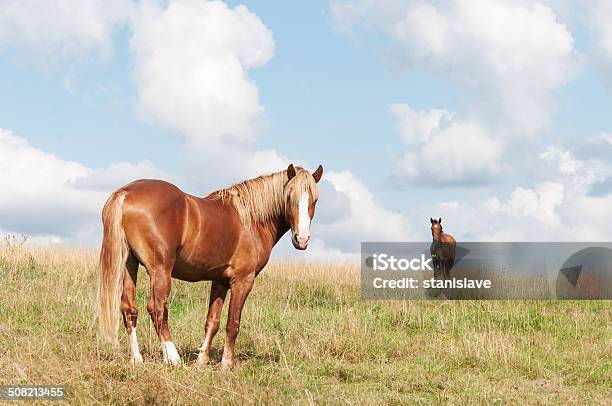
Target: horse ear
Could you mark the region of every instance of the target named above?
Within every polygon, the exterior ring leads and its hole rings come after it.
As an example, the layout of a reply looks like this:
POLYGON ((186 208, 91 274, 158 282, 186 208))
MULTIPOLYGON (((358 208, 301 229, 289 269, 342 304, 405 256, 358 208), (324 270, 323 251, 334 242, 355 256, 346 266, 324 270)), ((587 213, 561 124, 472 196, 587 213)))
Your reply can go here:
POLYGON ((289 180, 296 176, 296 171, 293 165, 294 164, 290 164, 287 169, 287 175, 289 180))
POLYGON ((433 218, 430 218, 430 221, 433 225, 434 221, 433 218))
POLYGON ((313 177, 317 183, 319 182, 321 178, 323 173, 323 169, 322 165, 319 165, 318 167, 312 174, 313 177))
POLYGON ((442 219, 440 218, 438 219, 438 223, 442 224, 440 223, 442 223, 442 219))

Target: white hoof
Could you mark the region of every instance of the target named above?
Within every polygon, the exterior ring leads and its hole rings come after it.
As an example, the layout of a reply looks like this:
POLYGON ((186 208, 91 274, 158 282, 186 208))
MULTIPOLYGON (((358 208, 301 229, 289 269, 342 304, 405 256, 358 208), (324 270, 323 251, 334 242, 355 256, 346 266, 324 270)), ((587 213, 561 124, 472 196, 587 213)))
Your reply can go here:
POLYGON ((181 359, 173 342, 169 341, 161 344, 164 360, 167 364, 172 365, 181 365, 181 359))
POLYGON ((141 354, 136 354, 131 357, 131 363, 134 364, 140 364, 144 363, 144 362, 143 358, 141 354))
POLYGON ((131 329, 130 338, 130 344, 131 362, 134 364, 140 364, 144 362, 141 354, 139 348, 136 332, 136 328, 131 329))

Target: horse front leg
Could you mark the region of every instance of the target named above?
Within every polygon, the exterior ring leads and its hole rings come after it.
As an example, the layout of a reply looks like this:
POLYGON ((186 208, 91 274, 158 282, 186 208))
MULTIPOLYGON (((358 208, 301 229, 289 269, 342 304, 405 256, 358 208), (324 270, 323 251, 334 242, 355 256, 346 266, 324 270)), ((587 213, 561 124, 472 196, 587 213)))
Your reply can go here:
POLYGON ((450 261, 448 260, 444 260, 444 279, 450 279, 450 261))
POLYGON ((235 364, 235 342, 239 331, 241 314, 245 301, 253 285, 255 277, 255 273, 251 273, 234 279, 230 282, 231 296, 229 305, 228 318, 226 329, 226 338, 222 360, 222 369, 231 369, 235 364))
POLYGON ((228 289, 228 285, 215 282, 213 282, 211 286, 208 312, 205 329, 205 338, 200 350, 196 363, 198 366, 210 362, 209 353, 212 343, 214 337, 218 331, 220 323, 220 317, 224 302, 228 289))
POLYGON ((441 260, 436 257, 437 258, 433 259, 434 277, 435 279, 439 279, 441 270, 441 260))

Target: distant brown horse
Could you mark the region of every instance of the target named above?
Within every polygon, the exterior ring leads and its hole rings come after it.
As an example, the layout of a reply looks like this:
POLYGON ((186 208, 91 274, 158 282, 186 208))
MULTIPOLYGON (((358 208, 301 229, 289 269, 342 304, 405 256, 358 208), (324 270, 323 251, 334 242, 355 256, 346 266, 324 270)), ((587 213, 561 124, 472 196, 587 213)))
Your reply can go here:
POLYGON ((438 278, 441 272, 444 279, 449 279, 450 275, 450 271, 454 264, 456 248, 456 242, 453 236, 442 231, 442 219, 440 218, 437 220, 430 218, 433 241, 430 249, 433 261, 434 269, 434 277, 438 278))
POLYGON ((100 260, 98 303, 100 333, 105 340, 116 343, 118 335, 119 314, 121 314, 129 337, 132 361, 138 363, 143 361, 136 335, 137 310, 136 303, 136 286, 138 265, 142 263, 150 277, 150 286, 147 308, 161 343, 164 360, 170 364, 179 364, 181 359, 172 341, 168 326, 168 300, 172 277, 187 281, 211 280, 210 300, 205 329, 205 337, 197 359, 198 364, 208 363, 212 340, 219 328, 221 312, 228 288, 231 294, 222 363, 223 368, 234 366, 235 358, 235 341, 238 334, 242 308, 257 276, 267 263, 273 247, 289 229, 292 233, 292 244, 301 251, 307 248, 310 236, 310 227, 319 195, 316 183, 321 179, 324 170, 320 165, 313 174, 301 168, 290 165, 285 171, 263 176, 214 192, 203 198, 186 194, 172 184, 157 180, 138 180, 115 191, 105 204, 102 215, 104 231, 100 260))

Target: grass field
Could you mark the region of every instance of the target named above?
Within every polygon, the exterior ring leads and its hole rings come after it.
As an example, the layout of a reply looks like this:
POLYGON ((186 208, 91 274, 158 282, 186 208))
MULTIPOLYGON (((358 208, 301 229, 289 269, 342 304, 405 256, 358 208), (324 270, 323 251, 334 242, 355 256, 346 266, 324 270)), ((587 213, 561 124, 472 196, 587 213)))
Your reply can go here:
POLYGON ((173 368, 162 365, 159 345, 145 308, 148 278, 141 268, 138 295, 140 313, 139 330, 145 365, 130 366, 126 338, 123 334, 118 350, 97 343, 94 316, 97 253, 85 250, 0 248, 0 384, 66 384, 69 404, 246 404, 251 403, 308 404, 612 404, 612 302, 598 301, 456 301, 365 302, 360 298, 358 269, 352 265, 293 262, 273 262, 258 278, 244 309, 242 328, 237 342, 238 365, 233 372, 222 371, 218 364, 221 356, 224 322, 214 344, 215 365, 195 369, 193 362, 202 339, 209 283, 173 282, 169 326, 186 365, 173 368))

